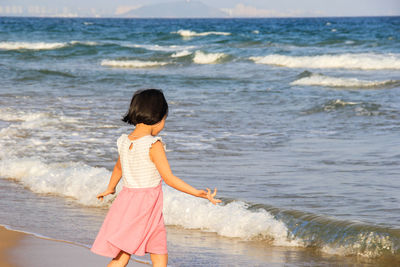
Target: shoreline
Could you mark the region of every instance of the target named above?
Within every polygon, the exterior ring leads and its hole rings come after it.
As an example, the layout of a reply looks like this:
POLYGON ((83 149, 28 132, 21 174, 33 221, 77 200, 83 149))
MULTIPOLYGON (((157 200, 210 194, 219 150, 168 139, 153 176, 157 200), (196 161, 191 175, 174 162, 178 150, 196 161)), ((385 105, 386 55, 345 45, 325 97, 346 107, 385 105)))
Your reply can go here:
MULTIPOLYGON (((0 225, 0 267, 21 267, 25 266, 36 267, 47 267, 56 266, 60 267, 79 266, 105 266, 110 262, 111 258, 104 257, 93 253, 87 247, 75 243, 62 240, 58 240, 45 237, 36 236, 35 234, 11 229, 4 225, 0 225)), ((150 266, 145 262, 132 258, 127 266, 138 267, 150 266)))

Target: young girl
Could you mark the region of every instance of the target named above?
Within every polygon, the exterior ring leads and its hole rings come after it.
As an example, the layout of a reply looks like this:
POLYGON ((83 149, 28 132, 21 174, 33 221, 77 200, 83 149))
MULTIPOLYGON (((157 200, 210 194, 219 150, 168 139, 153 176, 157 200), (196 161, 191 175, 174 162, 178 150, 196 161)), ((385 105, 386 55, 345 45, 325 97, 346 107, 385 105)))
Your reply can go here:
POLYGON ((141 257, 146 253, 150 253, 153 266, 167 266, 168 257, 166 242, 166 232, 162 213, 163 205, 162 180, 171 187, 191 195, 207 199, 214 204, 222 201, 214 198, 217 192, 215 187, 213 194, 207 187, 207 192, 203 190, 198 190, 172 174, 165 152, 161 138, 156 136, 164 127, 168 111, 168 105, 161 90, 153 89, 149 89, 141 91, 137 91, 132 98, 129 110, 123 118, 124 122, 135 125, 135 130, 128 135, 122 134, 117 141, 119 157, 113 170, 107 190, 96 196, 102 201, 104 196, 115 193, 116 186, 122 177, 123 181, 123 188, 112 204, 93 244, 91 251, 97 254, 113 258, 107 266, 126 266, 132 253, 141 257))

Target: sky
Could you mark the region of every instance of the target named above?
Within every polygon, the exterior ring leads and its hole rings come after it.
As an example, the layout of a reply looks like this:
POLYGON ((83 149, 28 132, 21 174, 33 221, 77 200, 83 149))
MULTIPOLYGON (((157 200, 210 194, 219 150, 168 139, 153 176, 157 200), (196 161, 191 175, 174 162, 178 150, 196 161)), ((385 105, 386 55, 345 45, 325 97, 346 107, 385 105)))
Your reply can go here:
MULTIPOLYGON (((224 11, 229 17, 299 17, 322 16, 400 16, 400 0, 184 0, 185 1, 199 1, 209 6, 224 11)), ((67 17, 82 16, 96 17, 122 16, 125 12, 137 9, 145 5, 161 3, 183 1, 183 0, 0 0, 0 15, 19 16, 25 15, 38 16, 63 16, 67 17)))

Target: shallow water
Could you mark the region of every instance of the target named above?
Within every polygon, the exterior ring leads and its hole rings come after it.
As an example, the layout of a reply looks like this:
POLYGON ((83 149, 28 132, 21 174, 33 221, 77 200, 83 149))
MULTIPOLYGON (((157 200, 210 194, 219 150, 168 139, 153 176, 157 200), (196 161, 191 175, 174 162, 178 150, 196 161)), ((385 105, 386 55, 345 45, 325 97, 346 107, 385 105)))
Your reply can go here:
POLYGON ((165 208, 171 266, 181 266, 191 258, 193 267, 220 257, 221 262, 214 265, 261 266, 277 256, 276 266, 302 264, 318 266, 325 263, 390 265, 391 261, 399 259, 400 239, 399 188, 400 72, 399 17, 381 18, 254 19, 208 20, 34 19, 30 18, 0 18, 0 120, 0 171, 2 195, 0 223, 51 237, 91 245, 112 199, 105 204, 98 204, 94 196, 106 187, 114 163, 117 157, 116 140, 120 134, 133 130, 119 121, 127 109, 133 92, 139 88, 154 87, 163 89, 171 106, 166 126, 161 135, 167 146, 169 160, 175 174, 197 187, 217 186, 224 203, 217 208, 164 186, 165 208), (35 213, 34 219, 25 219, 28 213, 35 213), (195 248, 184 242, 194 239, 195 248), (221 245, 221 249, 213 250, 215 242, 221 245), (34 201, 22 202, 25 197, 34 201))

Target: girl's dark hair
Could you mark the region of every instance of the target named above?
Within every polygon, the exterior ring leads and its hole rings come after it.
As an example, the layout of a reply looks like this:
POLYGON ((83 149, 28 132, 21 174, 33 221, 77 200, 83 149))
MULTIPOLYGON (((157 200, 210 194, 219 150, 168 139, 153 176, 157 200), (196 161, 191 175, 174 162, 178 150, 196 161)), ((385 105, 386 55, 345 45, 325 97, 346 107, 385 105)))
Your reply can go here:
POLYGON ((141 123, 148 125, 153 125, 161 121, 168 113, 168 105, 164 96, 162 90, 156 89, 147 89, 145 90, 139 90, 135 92, 132 98, 129 110, 121 120, 127 123, 135 125, 141 123))

